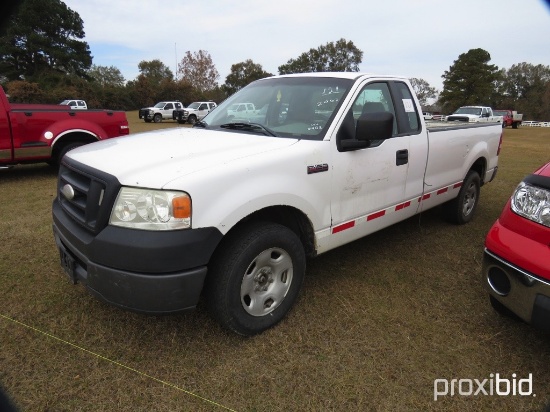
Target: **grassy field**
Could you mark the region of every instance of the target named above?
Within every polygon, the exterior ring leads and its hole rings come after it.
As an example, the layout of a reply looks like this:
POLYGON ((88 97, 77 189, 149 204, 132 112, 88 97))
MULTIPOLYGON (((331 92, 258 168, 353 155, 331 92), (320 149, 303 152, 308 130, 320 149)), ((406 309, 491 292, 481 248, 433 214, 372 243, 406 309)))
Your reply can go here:
MULTIPOLYGON (((550 399, 550 352, 549 337, 519 322, 499 316, 493 311, 481 286, 480 273, 484 237, 519 180, 550 159, 550 128, 506 129, 497 179, 481 189, 481 201, 473 223, 456 227, 442 221, 439 210, 433 210, 309 261, 304 289, 291 314, 276 327, 254 338, 243 338, 224 332, 208 317, 202 305, 192 314, 162 317, 149 317, 118 310, 95 299, 80 286, 71 286, 61 270, 51 230, 51 203, 55 195, 55 174, 47 165, 21 166, 0 172, 0 231, 4 240, 0 252, 0 384, 22 411, 326 411, 462 411, 466 410, 539 411, 550 399), (434 401, 434 379, 491 379, 497 373, 506 379, 532 377, 533 396, 458 396, 444 396, 434 401)), ((164 127, 185 127, 172 122, 146 124, 137 120, 137 112, 129 112, 132 132, 164 127)))

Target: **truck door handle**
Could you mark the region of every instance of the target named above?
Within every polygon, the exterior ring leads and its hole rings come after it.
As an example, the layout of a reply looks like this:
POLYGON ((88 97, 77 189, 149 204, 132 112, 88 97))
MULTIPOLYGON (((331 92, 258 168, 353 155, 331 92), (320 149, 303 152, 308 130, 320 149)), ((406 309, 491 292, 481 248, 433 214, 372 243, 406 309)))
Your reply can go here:
POLYGON ((402 150, 398 150, 396 153, 396 166, 397 166, 409 163, 408 162, 408 150, 406 149, 402 150))

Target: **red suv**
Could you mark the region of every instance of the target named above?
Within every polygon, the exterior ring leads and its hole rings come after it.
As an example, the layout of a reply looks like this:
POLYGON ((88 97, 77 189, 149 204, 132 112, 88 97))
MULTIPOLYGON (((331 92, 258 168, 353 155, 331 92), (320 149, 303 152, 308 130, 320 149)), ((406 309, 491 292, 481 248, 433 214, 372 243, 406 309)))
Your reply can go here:
POLYGON ((492 306, 501 314, 515 316, 540 329, 550 332, 550 162, 549 162, 524 179, 518 186, 504 208, 499 218, 491 228, 486 238, 482 271, 484 284, 489 293, 492 306))

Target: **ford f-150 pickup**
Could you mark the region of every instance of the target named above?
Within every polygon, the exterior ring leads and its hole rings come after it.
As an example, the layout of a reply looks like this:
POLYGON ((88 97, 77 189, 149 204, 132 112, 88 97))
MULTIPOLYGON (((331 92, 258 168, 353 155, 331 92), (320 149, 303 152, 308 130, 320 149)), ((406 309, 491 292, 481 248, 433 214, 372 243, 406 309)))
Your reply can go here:
POLYGON ((278 323, 292 307, 298 295, 306 270, 306 260, 441 204, 448 219, 459 224, 471 221, 479 199, 481 186, 495 178, 502 135, 501 124, 449 124, 427 129, 420 106, 407 78, 356 73, 315 73, 277 76, 250 83, 192 127, 137 134, 124 139, 85 146, 68 153, 61 164, 53 210, 53 232, 61 258, 61 265, 72 282, 85 284, 89 291, 107 302, 129 310, 155 314, 193 310, 202 292, 210 312, 224 327, 243 335, 254 335, 278 323), (263 110, 253 121, 228 116, 228 108, 237 103, 252 103, 263 110))
POLYGON ((79 146, 89 143, 129 134, 129 127, 125 112, 108 110, 75 110, 66 105, 11 104, 0 86, 0 169, 18 164, 47 162, 53 165, 58 165, 60 160, 67 151, 79 146))

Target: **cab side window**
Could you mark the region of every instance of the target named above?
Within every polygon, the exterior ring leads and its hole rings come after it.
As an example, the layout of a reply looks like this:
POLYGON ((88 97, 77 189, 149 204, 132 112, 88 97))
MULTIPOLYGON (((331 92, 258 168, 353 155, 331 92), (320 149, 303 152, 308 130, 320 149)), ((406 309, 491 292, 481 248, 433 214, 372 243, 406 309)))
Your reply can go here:
MULTIPOLYGON (((393 114, 394 118, 392 136, 396 136, 398 132, 394 106, 388 83, 384 82, 375 82, 364 86, 357 96, 350 109, 347 113, 337 135, 337 142, 348 139, 354 138, 359 117, 364 113, 389 112, 393 114)), ((375 147, 380 145, 384 141, 380 140, 372 140, 369 147, 375 147)))
POLYGON ((395 92, 396 106, 397 112, 401 111, 403 113, 398 113, 398 118, 400 119, 399 126, 399 134, 408 134, 415 133, 420 131, 421 124, 419 120, 419 113, 414 102, 414 99, 407 84, 402 82, 393 82, 392 86, 395 92))

